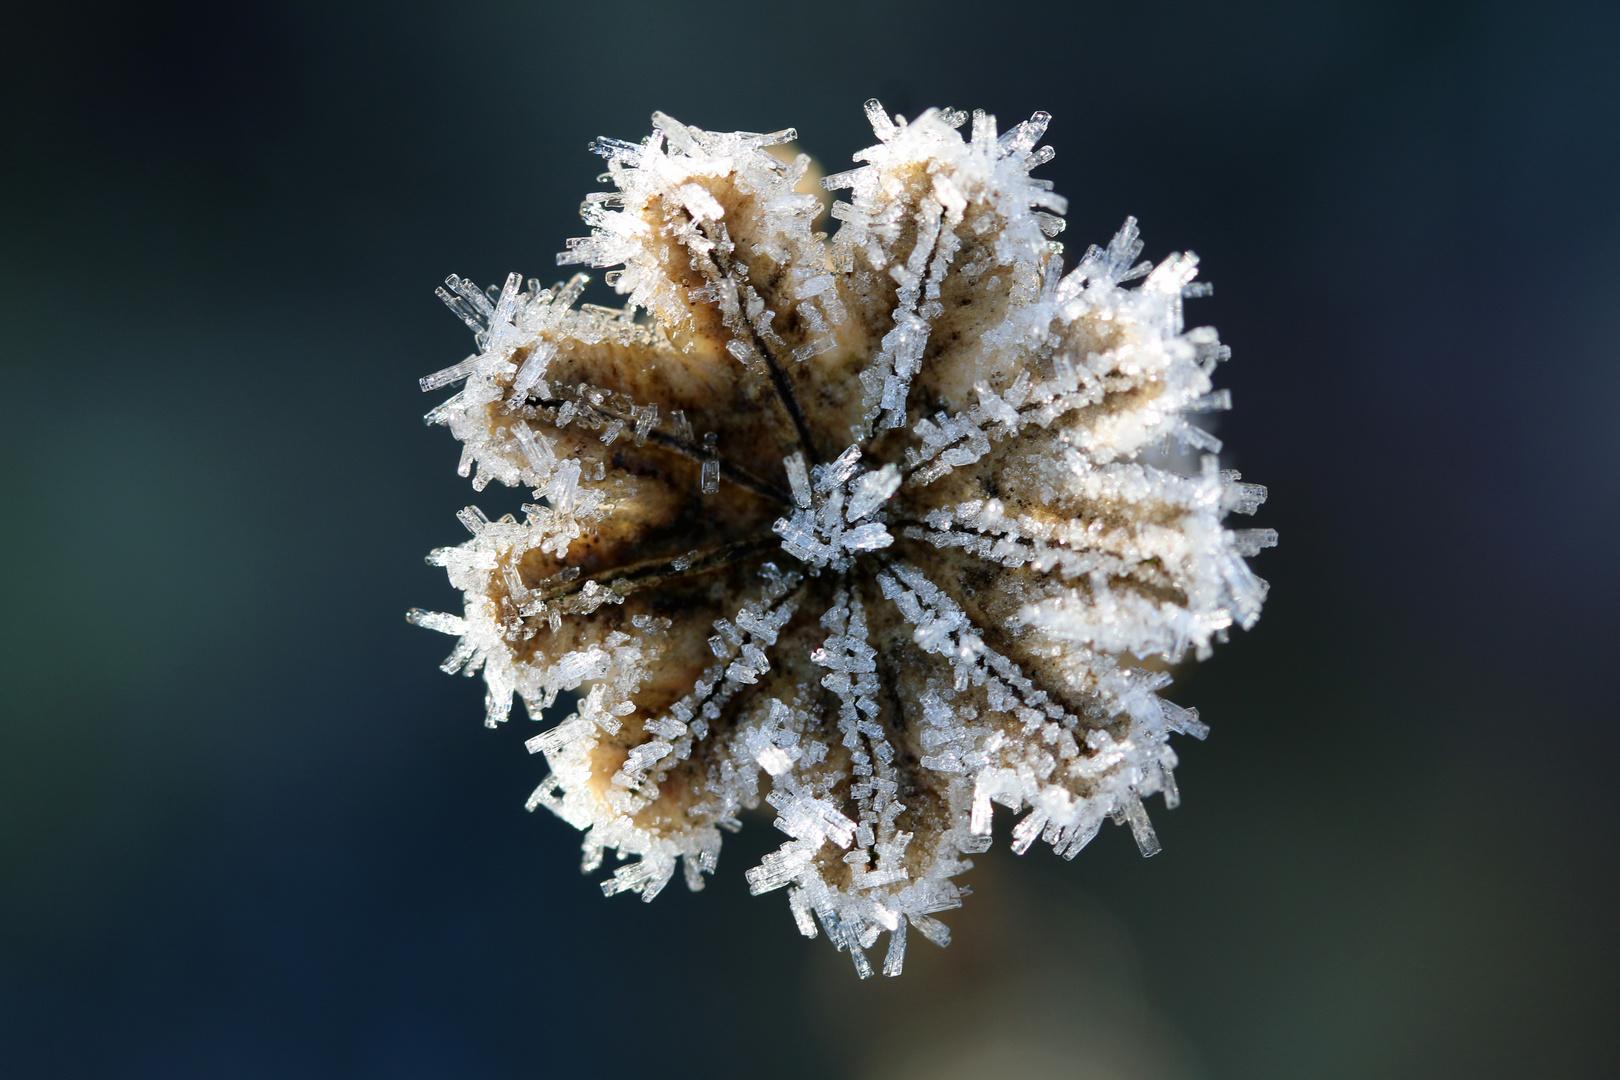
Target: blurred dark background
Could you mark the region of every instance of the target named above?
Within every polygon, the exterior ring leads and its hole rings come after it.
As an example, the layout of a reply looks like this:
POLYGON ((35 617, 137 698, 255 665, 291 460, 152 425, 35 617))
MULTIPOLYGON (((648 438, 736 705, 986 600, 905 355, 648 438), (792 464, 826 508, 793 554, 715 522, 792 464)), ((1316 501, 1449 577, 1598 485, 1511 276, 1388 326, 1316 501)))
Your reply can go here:
POLYGON ((0 507, 0 1074, 10 1077, 1036 1076, 1106 1078, 1600 1077, 1620 1074, 1613 678, 1620 590, 1620 347, 1620 18, 1614 5, 1420 3, 712 4, 151 3, 9 5, 0 39, 0 507), (1166 852, 1148 862, 1112 827, 1072 865, 1044 851, 983 857, 950 950, 916 944, 902 979, 858 984, 846 958, 796 936, 782 896, 748 899, 741 872, 777 842, 763 820, 732 841, 707 892, 605 900, 577 867, 577 834, 521 808, 542 767, 521 749, 530 721, 482 730, 481 685, 437 672, 449 639, 407 626, 404 610, 456 602, 425 552, 463 535, 452 514, 473 497, 414 380, 465 355, 471 340, 431 290, 451 270, 488 283, 514 269, 547 278, 601 165, 584 147, 598 133, 639 140, 655 107, 714 130, 795 127, 829 171, 872 140, 859 106, 872 95, 908 116, 931 104, 988 108, 1006 125, 1046 108, 1073 255, 1138 214, 1151 257, 1194 248, 1218 292, 1190 309, 1233 345, 1227 462, 1273 492, 1257 520, 1283 536, 1255 565, 1275 586, 1265 617, 1177 688, 1215 727, 1207 744, 1182 745, 1184 807, 1154 814, 1166 852))

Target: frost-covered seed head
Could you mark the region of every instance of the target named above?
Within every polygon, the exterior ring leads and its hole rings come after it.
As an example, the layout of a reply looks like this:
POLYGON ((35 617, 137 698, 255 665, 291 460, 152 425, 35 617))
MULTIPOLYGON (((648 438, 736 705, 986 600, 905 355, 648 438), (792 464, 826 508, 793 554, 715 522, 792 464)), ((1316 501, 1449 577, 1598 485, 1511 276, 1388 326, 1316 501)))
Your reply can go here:
POLYGON ((812 231, 820 200, 796 191, 809 159, 785 162, 768 150, 796 134, 712 134, 655 113, 653 134, 638 144, 599 139, 615 190, 587 198, 588 237, 572 241, 558 262, 603 267, 626 308, 578 307, 584 276, 548 289, 514 275, 487 292, 453 276, 439 295, 475 331, 476 354, 421 381, 425 391, 463 382, 463 388, 427 416, 463 442, 461 474, 534 491, 522 521, 463 510, 471 541, 432 554, 465 596, 463 615, 412 612, 414 622, 460 637, 444 669, 485 674, 488 724, 504 721, 516 694, 536 719, 565 690, 578 696, 574 713, 527 743, 551 768, 531 799, 583 831, 587 871, 610 849, 626 860, 602 886, 652 899, 682 864, 688 886, 699 889, 741 812, 767 802, 788 841, 746 874, 754 893, 784 888, 800 931, 823 931, 869 975, 865 951, 888 934, 884 974, 900 973, 908 926, 941 945, 949 932, 934 916, 961 903, 956 879, 991 842, 993 801, 1021 813, 1011 843, 1021 853, 1039 838, 1072 858, 1108 818, 1129 826, 1145 855, 1158 850, 1142 799, 1176 801, 1169 733, 1206 734, 1196 713, 1160 699, 1164 667, 1256 620, 1266 589, 1243 559, 1276 540, 1271 530, 1227 530, 1224 515, 1255 510, 1265 491, 1217 468, 1218 442, 1187 415, 1227 406, 1210 375, 1227 353, 1211 328, 1184 329, 1182 299, 1197 293, 1193 255, 1141 263, 1135 220, 1062 274, 1063 199, 1029 171, 1050 158, 1042 112, 1002 135, 983 112, 929 111, 910 122, 867 107, 878 142, 823 185, 850 194, 833 206, 836 238, 812 231))

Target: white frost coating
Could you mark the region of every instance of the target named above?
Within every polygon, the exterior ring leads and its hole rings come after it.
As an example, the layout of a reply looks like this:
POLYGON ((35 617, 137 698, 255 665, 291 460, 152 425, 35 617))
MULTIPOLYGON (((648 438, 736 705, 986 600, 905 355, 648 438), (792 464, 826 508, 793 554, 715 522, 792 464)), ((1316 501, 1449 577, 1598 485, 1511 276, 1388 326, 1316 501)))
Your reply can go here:
POLYGON ((856 554, 888 547, 894 540, 882 521, 863 521, 878 511, 902 484, 899 468, 892 463, 874 472, 856 472, 861 447, 851 446, 829 466, 816 466, 812 482, 803 479, 806 475, 802 453, 792 455, 785 461, 798 509, 789 517, 779 518, 771 527, 781 537, 784 551, 818 570, 830 566, 837 571, 848 571, 856 554))
POLYGON ((1226 515, 1255 513, 1267 491, 1218 466, 1220 443, 1193 418, 1232 405, 1211 377, 1229 352, 1211 328, 1184 326, 1183 300, 1203 293, 1191 253, 1145 262, 1135 220, 1062 273, 1063 199, 1029 172, 1050 159, 1044 112, 1002 134, 986 114, 931 110, 910 121, 866 106, 878 142, 823 186, 850 193, 833 207, 834 239, 811 231, 821 203, 795 190, 810 164, 770 153, 795 134, 709 133, 655 113, 653 135, 639 143, 597 140, 616 191, 589 196, 583 214, 592 231, 558 259, 602 268, 627 303, 623 311, 578 305, 584 277, 546 289, 516 276, 487 291, 453 275, 439 295, 475 332, 476 353, 422 380, 423 390, 463 385, 427 416, 463 442, 462 474, 534 491, 521 519, 460 512, 472 539, 431 554, 465 597, 461 614, 411 611, 411 622, 459 638, 444 670, 484 673, 487 724, 503 722, 517 696, 535 718, 569 692, 575 711, 527 743, 551 768, 531 800, 583 831, 587 871, 612 850, 624 860, 602 886, 652 899, 681 866, 696 890, 745 811, 768 805, 786 842, 745 873, 752 893, 784 890, 797 930, 848 951, 860 976, 901 973, 910 931, 943 947, 951 932, 935 915, 962 903, 957 878, 993 842, 995 804, 1014 811, 1009 843, 1020 854, 1039 841, 1072 859, 1109 819, 1128 828, 1145 856, 1160 850, 1143 800, 1178 802, 1170 735, 1207 736, 1197 711, 1164 700, 1165 665, 1196 657, 1258 618, 1268 588, 1244 560, 1277 542, 1273 529, 1228 529, 1226 515), (888 935, 881 966, 867 953, 888 935))
POLYGON ((1035 280, 1051 250, 1042 226, 1044 220, 1062 220, 1030 212, 1036 206, 1062 214, 1067 200, 1051 192, 1049 184, 1031 179, 1028 171, 1051 157, 1033 152, 1051 117, 1040 112, 997 139, 995 119, 980 111, 973 113, 971 137, 965 141, 957 131, 968 118, 963 112, 930 110, 907 125, 883 118, 881 108, 868 102, 868 115, 881 142, 854 156, 868 165, 824 180, 827 189, 851 189, 852 201, 835 203, 832 215, 844 223, 830 257, 836 267, 850 272, 861 258, 872 266, 884 266, 900 287, 892 314, 893 328, 883 338, 877 355, 860 376, 866 391, 864 421, 870 425, 882 412, 881 428, 903 426, 910 387, 929 342, 931 323, 943 314, 941 283, 949 271, 980 273, 1004 267, 1026 282, 1035 280), (970 267, 952 266, 963 240, 958 230, 970 206, 1001 219, 992 250, 970 267), (899 221, 914 201, 909 243, 899 221), (927 170, 922 193, 913 178, 919 166, 927 170))

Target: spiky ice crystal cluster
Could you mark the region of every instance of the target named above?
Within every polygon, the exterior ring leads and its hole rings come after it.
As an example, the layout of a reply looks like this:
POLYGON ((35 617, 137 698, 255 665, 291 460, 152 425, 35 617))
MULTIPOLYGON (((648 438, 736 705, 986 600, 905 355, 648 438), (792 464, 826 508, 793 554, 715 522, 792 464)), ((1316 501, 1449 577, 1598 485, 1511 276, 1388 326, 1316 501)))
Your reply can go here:
POLYGON ((699 889, 743 811, 768 802, 787 841, 746 874, 755 894, 784 888, 800 931, 825 934, 868 976, 867 950, 887 931, 886 974, 900 973, 908 926, 943 946, 949 930, 934 916, 961 903, 956 879, 992 841, 992 803, 1023 813, 1011 832, 1018 853, 1040 838, 1071 859, 1108 819, 1128 825, 1145 855, 1159 850, 1142 799, 1155 794, 1176 805, 1171 732, 1205 736, 1196 713, 1159 698, 1166 666, 1257 619, 1266 587, 1244 562, 1276 535, 1222 526, 1227 512, 1252 513, 1265 491, 1217 468, 1218 442, 1187 415, 1228 406, 1210 375, 1227 353, 1211 328, 1184 329, 1183 298, 1199 294, 1192 254, 1142 263, 1135 221, 1062 274, 1063 199, 1029 171, 1051 158, 1042 112, 998 137, 993 117, 931 110, 910 122, 867 105, 878 142, 823 186, 851 194, 833 207, 837 236, 813 232, 820 200, 796 191, 810 164, 769 152, 796 134, 709 133, 659 114, 643 142, 597 141, 615 191, 588 196, 582 214, 592 229, 557 260, 606 268, 626 307, 577 306, 585 277, 546 290, 515 275, 487 292, 453 276, 439 295, 476 333, 477 353, 421 381, 424 390, 465 385, 426 417, 462 441, 461 475, 533 490, 523 521, 463 510, 471 541, 432 554, 466 598, 462 615, 412 611, 413 622, 460 637, 445 670, 485 673, 488 724, 502 722, 517 694, 535 719, 565 691, 578 696, 574 713, 527 743, 551 768, 531 799, 583 831, 587 872, 611 849, 623 860, 602 888, 654 898, 681 863, 688 886, 699 889))

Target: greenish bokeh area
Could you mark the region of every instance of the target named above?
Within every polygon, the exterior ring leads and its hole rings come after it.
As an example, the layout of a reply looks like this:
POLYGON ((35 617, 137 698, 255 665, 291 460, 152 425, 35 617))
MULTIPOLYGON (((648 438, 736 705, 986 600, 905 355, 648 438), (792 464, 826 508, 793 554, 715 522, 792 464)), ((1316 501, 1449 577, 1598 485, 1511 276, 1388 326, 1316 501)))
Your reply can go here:
POLYGON ((1415 3, 862 4, 147 3, 17 6, 0 35, 0 605, 0 1076, 33 1077, 1051 1077, 1244 1080, 1599 1077, 1620 1074, 1615 667, 1620 635, 1620 345, 1620 16, 1612 5, 1415 3), (405 624, 404 610, 457 602, 424 553, 464 535, 453 514, 471 499, 498 513, 515 495, 470 492, 415 380, 464 356, 472 342, 431 291, 451 271, 488 283, 513 270, 547 279, 602 164, 585 147, 598 134, 639 140, 654 108, 712 130, 795 128, 828 172, 872 140, 860 104, 873 95, 907 116, 933 105, 988 109, 1008 125, 1044 108, 1058 157, 1042 171, 1068 199, 1071 256, 1139 216, 1150 258, 1193 248, 1217 292, 1188 309, 1232 345, 1224 463, 1272 490, 1256 521, 1283 538, 1254 565, 1274 586, 1265 616, 1175 689, 1213 725, 1208 743, 1181 745, 1181 808, 1150 807, 1166 850, 1148 862, 1112 827, 1071 864, 1044 850, 979 857, 949 950, 914 943, 904 977, 863 983, 826 942, 800 939, 781 897, 748 898, 741 873, 777 842, 764 818, 731 839, 707 891, 606 899, 578 869, 577 833, 521 808, 544 768, 522 750, 533 722, 482 730, 482 686, 436 670, 449 640, 405 624))

